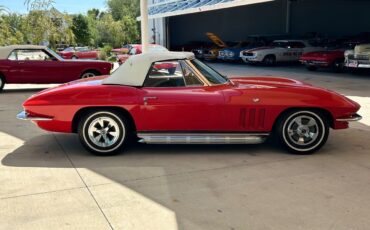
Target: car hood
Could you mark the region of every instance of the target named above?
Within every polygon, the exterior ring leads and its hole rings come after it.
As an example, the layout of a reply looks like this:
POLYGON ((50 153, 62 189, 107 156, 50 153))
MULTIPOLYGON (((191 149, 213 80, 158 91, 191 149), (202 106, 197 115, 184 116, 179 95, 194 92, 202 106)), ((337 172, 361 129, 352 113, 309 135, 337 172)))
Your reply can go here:
POLYGON ((365 44, 361 45, 357 45, 354 50, 355 54, 370 54, 370 44, 365 44))
POLYGON ((302 87, 313 87, 310 84, 299 81, 292 79, 280 77, 259 76, 257 77, 247 77, 234 76, 230 77, 230 79, 234 84, 238 84, 240 86, 238 87, 257 88, 271 88, 302 87))
MULTIPOLYGON (((263 89, 272 90, 284 89, 279 91, 279 96, 284 97, 284 93, 288 92, 292 90, 298 92, 299 92, 303 95, 310 97, 314 95, 323 100, 327 100, 330 98, 336 98, 336 101, 343 102, 342 105, 352 107, 353 111, 357 111, 360 107, 358 103, 342 95, 331 90, 311 85, 311 84, 299 81, 292 79, 280 77, 259 76, 257 77, 231 77, 230 79, 232 83, 234 83, 237 88, 242 89, 263 89)), ((335 102, 333 99, 333 103, 335 102)))
POLYGON ((233 48, 229 48, 223 49, 220 51, 232 52, 236 53, 240 53, 241 51, 246 49, 250 49, 252 47, 235 47, 233 48))
POLYGON ((276 47, 272 46, 263 46, 265 47, 261 47, 253 48, 246 51, 251 52, 263 50, 273 49, 276 47))

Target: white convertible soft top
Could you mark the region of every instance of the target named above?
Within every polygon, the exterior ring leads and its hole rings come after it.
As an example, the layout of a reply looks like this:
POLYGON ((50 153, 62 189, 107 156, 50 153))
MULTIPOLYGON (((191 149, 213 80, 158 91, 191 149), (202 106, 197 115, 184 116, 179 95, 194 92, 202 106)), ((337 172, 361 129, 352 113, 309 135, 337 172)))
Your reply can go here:
POLYGON ((103 84, 113 84, 135 86, 142 86, 144 82, 150 68, 154 62, 174 60, 190 59, 194 59, 194 54, 189 52, 148 52, 148 53, 130 56, 130 58, 123 64, 110 76, 103 81, 103 84))
POLYGON ((12 45, 8 46, 0 47, 0 59, 7 59, 12 51, 15 49, 29 49, 27 50, 34 49, 46 49, 46 47, 45 46, 31 45, 12 45))

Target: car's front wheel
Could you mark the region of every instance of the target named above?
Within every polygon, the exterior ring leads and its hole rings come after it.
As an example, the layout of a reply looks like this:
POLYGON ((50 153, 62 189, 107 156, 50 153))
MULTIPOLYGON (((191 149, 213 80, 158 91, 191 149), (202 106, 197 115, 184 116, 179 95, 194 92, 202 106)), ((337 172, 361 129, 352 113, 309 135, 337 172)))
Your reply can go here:
POLYGON ((327 119, 320 111, 310 110, 297 110, 288 112, 279 118, 276 128, 275 132, 279 142, 286 148, 291 152, 297 154, 310 154, 314 152, 319 150, 326 142, 329 134, 329 127, 327 119))
POLYGON ((275 55, 268 55, 264 57, 263 61, 262 61, 265 66, 274 66, 276 63, 276 59, 275 55))
POLYGON ((129 124, 125 117, 119 114, 112 111, 93 111, 88 113, 84 116, 80 120, 78 128, 78 132, 80 140, 85 148, 91 152, 98 155, 111 155, 118 154, 126 143, 129 135, 129 124))

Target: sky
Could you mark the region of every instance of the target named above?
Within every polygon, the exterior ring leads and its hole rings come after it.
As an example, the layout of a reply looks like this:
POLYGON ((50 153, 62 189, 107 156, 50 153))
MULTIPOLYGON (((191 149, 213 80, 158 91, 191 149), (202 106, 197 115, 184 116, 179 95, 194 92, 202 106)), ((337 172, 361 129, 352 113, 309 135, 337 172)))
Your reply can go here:
MULTIPOLYGON (((61 12, 65 12, 73 14, 78 13, 86 13, 88 9, 95 8, 101 9, 105 9, 106 7, 106 0, 55 0, 55 2, 54 7, 61 12)), ((0 0, 0 6, 3 6, 7 8, 10 12, 22 13, 27 13, 27 6, 24 4, 25 0, 0 0)))

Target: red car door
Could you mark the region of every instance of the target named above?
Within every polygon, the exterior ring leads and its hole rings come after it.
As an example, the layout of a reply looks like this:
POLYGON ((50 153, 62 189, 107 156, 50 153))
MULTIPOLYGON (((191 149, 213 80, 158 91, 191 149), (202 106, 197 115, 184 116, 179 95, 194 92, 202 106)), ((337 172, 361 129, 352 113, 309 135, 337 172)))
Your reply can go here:
MULTIPOLYGON (((199 79, 196 79, 194 74, 182 70, 178 62, 176 72, 169 69, 161 69, 153 68, 146 80, 143 87, 139 89, 139 100, 141 100, 138 127, 138 131, 222 131, 224 128, 224 112, 223 108, 225 104, 223 94, 219 87, 209 86, 204 86, 199 79)), ((154 63, 155 66, 164 66, 163 63, 154 63)))
POLYGON ((141 127, 137 130, 144 131, 222 131, 224 128, 224 114, 223 110, 224 102, 223 94, 216 90, 210 90, 203 87, 169 87, 163 88, 145 87, 141 89, 141 96, 142 104, 140 110, 140 115, 143 122, 141 127))
POLYGON ((50 54, 41 49, 32 49, 28 50, 24 49, 15 50, 16 56, 16 60, 12 60, 12 64, 17 70, 12 73, 11 77, 14 83, 55 83, 55 79, 60 73, 57 63, 50 54))

